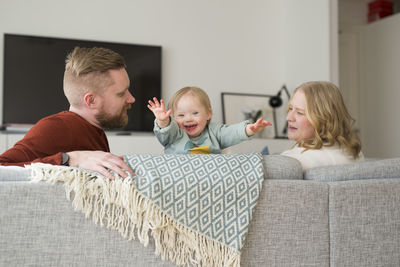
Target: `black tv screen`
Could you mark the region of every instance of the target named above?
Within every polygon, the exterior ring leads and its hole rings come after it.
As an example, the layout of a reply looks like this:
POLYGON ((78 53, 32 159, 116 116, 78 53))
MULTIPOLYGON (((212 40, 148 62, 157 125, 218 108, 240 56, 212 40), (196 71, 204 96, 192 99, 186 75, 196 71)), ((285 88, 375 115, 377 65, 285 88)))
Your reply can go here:
POLYGON ((148 132, 153 130, 154 114, 147 109, 147 101, 155 96, 160 98, 161 94, 161 46, 157 46, 104 42, 58 38, 41 37, 11 34, 4 34, 3 118, 3 124, 34 124, 41 118, 69 109, 69 104, 63 92, 63 78, 65 66, 65 58, 76 46, 85 47, 103 47, 108 48, 122 55, 126 62, 127 70, 131 83, 130 91, 136 100, 128 112, 129 120, 127 127, 117 130, 132 131, 141 131, 148 132))

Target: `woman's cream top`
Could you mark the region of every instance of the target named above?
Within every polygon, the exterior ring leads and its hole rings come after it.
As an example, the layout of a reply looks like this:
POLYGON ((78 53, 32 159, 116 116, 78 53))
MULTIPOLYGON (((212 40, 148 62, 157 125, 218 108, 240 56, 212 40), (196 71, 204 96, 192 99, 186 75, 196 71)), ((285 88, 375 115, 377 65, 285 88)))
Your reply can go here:
POLYGON ((330 147, 325 147, 325 146, 320 149, 311 149, 304 151, 305 148, 296 146, 289 150, 282 152, 281 155, 289 156, 296 159, 300 161, 304 171, 311 168, 321 166, 334 165, 347 164, 357 162, 364 161, 364 157, 361 151, 358 158, 356 159, 351 155, 347 153, 344 149, 342 149, 337 145, 330 147))

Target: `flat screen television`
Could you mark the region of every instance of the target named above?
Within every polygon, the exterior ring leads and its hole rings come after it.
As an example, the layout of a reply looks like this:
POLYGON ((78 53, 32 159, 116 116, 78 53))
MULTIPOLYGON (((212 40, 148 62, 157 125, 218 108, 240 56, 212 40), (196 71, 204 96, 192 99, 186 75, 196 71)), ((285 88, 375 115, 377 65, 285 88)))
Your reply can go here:
POLYGON ((128 111, 129 121, 127 126, 117 131, 128 131, 151 132, 153 128, 154 115, 147 107, 147 101, 155 96, 161 98, 161 46, 143 45, 70 39, 9 34, 4 34, 4 59, 3 92, 3 125, 34 124, 41 118, 69 109, 68 102, 63 92, 63 78, 66 56, 75 46, 86 47, 103 47, 108 48, 122 55, 126 62, 127 70, 131 83, 130 90, 136 101, 128 111))

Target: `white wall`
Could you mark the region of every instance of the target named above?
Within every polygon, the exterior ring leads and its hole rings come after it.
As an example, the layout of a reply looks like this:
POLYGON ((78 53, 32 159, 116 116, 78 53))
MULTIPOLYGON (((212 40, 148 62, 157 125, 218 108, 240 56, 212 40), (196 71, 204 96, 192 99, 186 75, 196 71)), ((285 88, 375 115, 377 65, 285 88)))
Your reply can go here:
MULTIPOLYGON (((200 1, 188 0, 75 0, 63 1, 41 0, 30 1, 20 0, 0 0, 0 34, 9 33, 121 42, 142 44, 159 45, 163 46, 163 77, 162 81, 163 97, 168 100, 174 92, 184 86, 195 85, 202 87, 209 93, 214 111, 214 121, 222 121, 220 93, 223 91, 274 94, 285 82, 291 92, 300 83, 310 80, 331 80, 332 70, 330 23, 330 5, 337 0, 204 0, 200 1)), ((0 83, 2 84, 3 67, 1 63, 0 70, 0 83)), ((0 52, 0 62, 3 62, 3 53, 0 52)), ((0 47, 3 48, 3 39, 1 38, 0 47)))
POLYGON ((285 80, 289 87, 293 89, 303 82, 314 80, 331 80, 330 73, 331 69, 330 54, 331 43, 330 28, 331 17, 330 10, 330 1, 319 1, 307 0, 297 1, 286 1, 284 6, 285 12, 283 12, 284 20, 282 29, 284 33, 284 45, 281 51, 284 59, 284 66, 283 70, 285 80))
POLYGON ((400 125, 399 121, 400 107, 399 103, 400 99, 400 55, 399 51, 400 43, 400 14, 396 14, 382 20, 367 25, 361 28, 360 39, 360 81, 361 125, 361 136, 363 144, 363 151, 370 157, 400 157, 400 125))
MULTIPOLYGON (((398 73, 400 66, 399 40, 400 14, 396 14, 375 22, 367 24, 368 0, 339 0, 340 40, 340 86, 343 92, 347 106, 356 120, 356 126, 360 131, 363 152, 368 157, 400 157, 400 142, 398 138, 400 134, 400 126, 397 122, 400 110, 397 104, 399 98, 400 80, 398 73)), ((394 5, 399 6, 400 1, 396 0, 394 5)))

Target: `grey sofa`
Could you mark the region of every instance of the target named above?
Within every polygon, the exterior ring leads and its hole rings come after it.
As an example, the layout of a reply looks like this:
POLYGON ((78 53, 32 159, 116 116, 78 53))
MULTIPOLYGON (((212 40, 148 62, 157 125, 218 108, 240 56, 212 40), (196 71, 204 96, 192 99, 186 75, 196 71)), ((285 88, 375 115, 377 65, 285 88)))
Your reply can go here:
MULTIPOLYGON (((291 158, 277 155, 264 156, 265 168, 265 178, 262 192, 250 228, 242 254, 242 266, 400 266, 400 158, 378 160, 355 164, 314 168, 303 174, 299 162, 291 158)), ((163 261, 154 254, 153 244, 145 247, 137 241, 127 241, 118 233, 96 225, 82 214, 74 211, 70 202, 67 198, 62 184, 32 183, 28 181, 28 169, 13 167, 0 167, 0 266, 176 266, 172 263, 163 261)))

